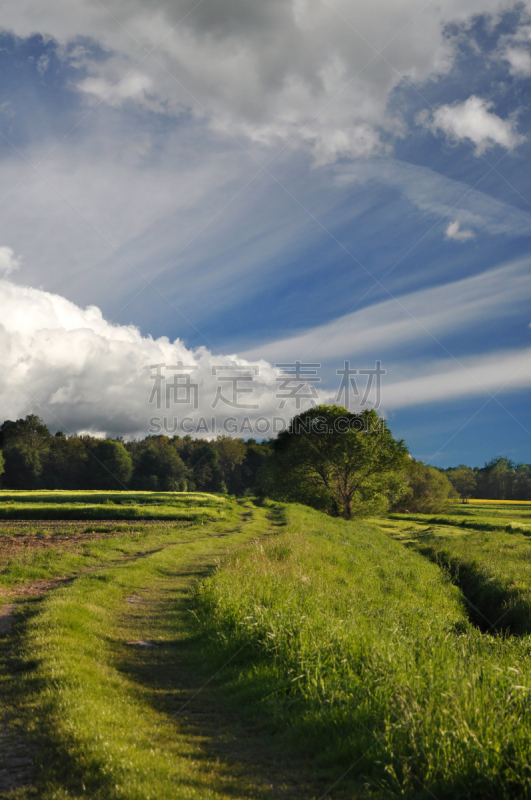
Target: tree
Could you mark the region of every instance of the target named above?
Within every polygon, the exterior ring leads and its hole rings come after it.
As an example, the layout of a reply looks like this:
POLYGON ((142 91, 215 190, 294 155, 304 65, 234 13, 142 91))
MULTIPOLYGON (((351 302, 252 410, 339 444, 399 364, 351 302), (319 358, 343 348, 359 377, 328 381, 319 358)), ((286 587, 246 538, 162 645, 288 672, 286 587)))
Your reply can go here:
POLYGON ((302 502, 347 519, 384 510, 407 490, 405 475, 409 456, 404 442, 395 440, 385 422, 371 409, 356 415, 341 407, 322 405, 299 414, 292 419, 288 430, 281 432, 273 444, 272 472, 275 495, 281 499, 302 502))
POLYGON ((415 459, 411 459, 407 467, 408 490, 392 509, 396 511, 401 511, 423 513, 436 513, 444 510, 448 504, 458 497, 452 484, 446 475, 435 468, 415 459))
POLYGON ((501 500, 506 499, 512 493, 512 485, 514 474, 514 463, 505 457, 498 456, 485 464, 483 468, 478 472, 477 481, 478 496, 490 499, 497 499, 501 500))
POLYGON ((91 482, 95 489, 124 489, 129 481, 133 471, 133 465, 131 457, 122 443, 107 439, 98 441, 90 450, 88 463, 91 482))
POLYGON ((244 441, 240 439, 219 435, 214 443, 214 447, 218 454, 224 482, 231 493, 236 493, 238 489, 238 485, 240 477, 239 472, 237 469, 244 461, 246 454, 246 445, 244 441))
POLYGON ((16 444, 8 449, 5 455, 5 467, 4 482, 7 488, 18 489, 34 489, 38 488, 40 476, 42 472, 42 467, 39 453, 26 444, 16 444))
POLYGON ((94 469, 93 459, 88 453, 98 442, 90 437, 81 437, 74 435, 67 438, 64 434, 57 434, 50 439, 48 446, 41 457, 43 468, 42 484, 45 489, 71 489, 90 488, 92 484, 90 471, 94 469))
POLYGON ((0 449, 0 476, 4 473, 5 467, 5 462, 2 451, 0 449))
POLYGON ((218 453, 210 444, 206 445, 199 441, 199 446, 193 448, 191 453, 190 462, 193 472, 193 482, 197 490, 209 492, 226 492, 226 486, 223 478, 223 474, 218 453))
POLYGON ((456 468, 448 471, 448 477, 455 489, 462 499, 465 502, 474 495, 476 489, 477 481, 475 473, 470 467, 464 465, 460 465, 456 468))
POLYGON ((150 490, 175 491, 187 489, 188 470, 174 447, 166 441, 158 446, 151 444, 141 450, 135 467, 134 478, 134 488, 142 488, 150 490))
POLYGON ((47 427, 41 418, 34 414, 29 414, 24 419, 20 419, 15 422, 8 420, 4 422, 0 428, 0 448, 5 449, 16 444, 26 445, 32 449, 39 450, 49 443, 51 435, 47 427))
POLYGON ((527 500, 531 499, 531 470, 528 464, 519 464, 516 469, 514 476, 511 499, 520 500, 527 500))

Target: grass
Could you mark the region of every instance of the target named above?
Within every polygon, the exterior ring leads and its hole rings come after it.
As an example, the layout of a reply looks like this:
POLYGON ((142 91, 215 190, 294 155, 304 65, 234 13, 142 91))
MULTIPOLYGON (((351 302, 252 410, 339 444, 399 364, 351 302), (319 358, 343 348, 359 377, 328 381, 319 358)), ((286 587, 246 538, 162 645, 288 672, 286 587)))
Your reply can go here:
POLYGON ((161 492, 139 491, 102 491, 98 490, 90 491, 49 490, 31 491, 19 490, 15 491, 7 490, 0 490, 0 503, 41 503, 65 504, 72 503, 107 504, 128 505, 132 504, 139 505, 165 505, 174 504, 181 507, 191 506, 225 506, 229 501, 225 496, 198 492, 161 492))
MULTIPOLYGON (((531 639, 523 628, 517 635, 485 633, 471 619, 468 594, 476 586, 523 625, 529 617, 527 568, 530 540, 522 534, 468 529, 402 519, 354 522, 333 519, 305 507, 224 499, 224 519, 186 524, 145 522, 136 531, 111 523, 75 528, 95 533, 99 527, 104 538, 60 550, 48 562, 25 564, 28 553, 14 553, 4 585, 28 580, 31 568, 78 577, 41 599, 18 606, 18 626, 4 644, 0 690, 15 735, 27 736, 39 753, 32 786, 11 796, 55 800, 96 797, 100 800, 256 798, 406 798, 518 798, 531 796, 531 639), (473 556, 476 584, 460 580, 473 556)), ((45 523, 26 528, 29 538, 38 536, 45 523)))
POLYGON ((204 738, 176 713, 183 704, 183 686, 179 687, 175 667, 183 661, 183 644, 196 633, 187 606, 188 593, 198 574, 213 568, 216 558, 226 553, 227 545, 239 545, 271 529, 263 511, 233 506, 233 531, 224 538, 214 524, 182 534, 148 556, 85 575, 49 595, 23 624, 22 643, 6 661, 2 690, 18 705, 19 722, 36 742, 41 754, 33 789, 42 799, 92 797, 169 800, 175 798, 272 798, 271 793, 242 769, 204 751, 204 738), (153 647, 145 650, 126 643, 146 638, 153 647))
POLYGON ((99 520, 106 519, 171 519, 192 521, 198 519, 206 519, 214 514, 222 517, 229 501, 223 496, 203 493, 159 492, 83 492, 61 491, 18 492, 2 491, 0 495, 0 520, 5 519, 79 520, 84 519, 99 520))
POLYGON ((245 644, 237 664, 222 672, 219 691, 267 725, 282 749, 363 780, 374 791, 413 797, 523 797, 531 795, 531 663, 531 643, 528 637, 506 639, 482 633, 470 623, 462 595, 438 566, 371 525, 327 519, 311 510, 290 508, 288 531, 276 540, 240 552, 200 588, 197 599, 203 623, 215 644, 211 652, 212 665, 245 644))
POLYGON ((446 519, 442 525, 435 520, 428 520, 428 526, 414 524, 411 519, 384 523, 379 525, 420 553, 438 564, 461 589, 468 602, 470 615, 483 630, 500 630, 516 635, 531 634, 531 542, 527 531, 519 531, 516 527, 494 530, 485 530, 478 521, 479 531, 473 531, 449 525, 446 519))

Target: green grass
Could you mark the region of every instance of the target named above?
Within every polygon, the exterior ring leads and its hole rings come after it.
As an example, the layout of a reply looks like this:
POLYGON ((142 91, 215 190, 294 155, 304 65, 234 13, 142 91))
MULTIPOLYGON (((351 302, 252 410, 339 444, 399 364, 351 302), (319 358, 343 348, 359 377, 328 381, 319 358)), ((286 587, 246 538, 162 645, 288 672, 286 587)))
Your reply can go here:
POLYGON ((531 643, 528 637, 507 639, 483 634, 469 622, 464 600, 443 571, 420 554, 407 549, 373 525, 332 520, 307 509, 289 507, 289 530, 276 540, 240 552, 202 586, 197 596, 203 622, 216 646, 211 649, 212 666, 237 647, 246 644, 238 663, 222 673, 219 691, 268 725, 282 749, 355 776, 387 794, 440 798, 523 797, 531 795, 531 643))
POLYGON ((222 517, 229 502, 224 496, 203 493, 157 492, 90 492, 52 491, 18 492, 0 491, 0 520, 23 519, 61 520, 100 519, 165 519, 188 520, 206 519, 213 515, 222 517))
POLYGON ((91 491, 45 490, 34 491, 16 490, 0 490, 0 503, 51 503, 55 504, 64 503, 75 503, 104 504, 114 503, 119 505, 140 504, 154 505, 159 504, 164 505, 173 504, 184 507, 188 505, 199 506, 222 506, 230 502, 225 496, 208 493, 188 492, 110 491, 95 490, 91 491))
POLYGON ((1 690, 14 701, 19 713, 18 721, 40 749, 39 766, 33 789, 40 798, 127 798, 134 800, 189 798, 271 798, 272 794, 238 767, 204 751, 204 738, 176 714, 183 701, 175 666, 183 663, 183 645, 196 632, 187 605, 188 592, 200 572, 211 569, 229 545, 234 546, 266 533, 270 526, 263 512, 235 505, 231 510, 235 527, 227 537, 219 536, 219 528, 212 524, 166 541, 164 548, 131 562, 90 573, 49 595, 25 623, 21 621, 22 642, 5 660, 1 690), (128 640, 147 639, 157 647, 144 651, 127 645, 128 640), (141 597, 143 605, 128 605, 127 596, 141 597))
POLYGON ((482 531, 495 531, 518 532, 531 535, 531 518, 524 518, 516 513, 512 516, 502 517, 495 517, 484 514, 474 514, 467 512, 462 515, 452 514, 391 514, 390 519, 414 521, 429 524, 444 525, 482 531))
POLYGON ((528 534, 511 527, 510 533, 503 529, 474 531, 452 526, 445 520, 443 524, 428 520, 428 526, 415 524, 411 520, 417 520, 416 516, 409 519, 379 524, 408 545, 437 563, 461 589, 468 600, 470 615, 482 629, 501 630, 518 635, 531 633, 531 541, 528 534))
POLYGON ((19 609, 19 625, 5 644, 0 682, 0 695, 10 707, 13 722, 39 749, 33 792, 44 800, 84 798, 139 800, 294 797, 308 800, 325 796, 351 798, 531 798, 531 637, 485 634, 470 619, 470 606, 456 582, 473 555, 481 591, 508 607, 519 621, 529 618, 527 566, 531 540, 521 534, 421 524, 409 519, 355 522, 332 519, 309 508, 226 500, 224 520, 181 526, 150 522, 137 532, 80 545, 81 552, 59 552, 46 563, 23 564, 26 554, 16 554, 4 581, 28 580, 29 568, 79 576, 74 581, 19 609), (140 638, 157 646, 144 649, 126 644, 140 638))

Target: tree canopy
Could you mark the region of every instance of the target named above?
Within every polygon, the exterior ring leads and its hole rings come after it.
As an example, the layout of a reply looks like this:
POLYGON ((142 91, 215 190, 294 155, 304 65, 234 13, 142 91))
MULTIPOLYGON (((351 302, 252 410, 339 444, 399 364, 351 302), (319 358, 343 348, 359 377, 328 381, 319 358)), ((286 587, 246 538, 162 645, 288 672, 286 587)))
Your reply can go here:
POLYGON ((409 455, 404 442, 394 439, 386 423, 371 409, 356 415, 339 406, 320 405, 294 417, 288 430, 280 433, 273 446, 272 474, 275 495, 284 499, 302 502, 346 518, 383 511, 407 490, 405 475, 409 455))

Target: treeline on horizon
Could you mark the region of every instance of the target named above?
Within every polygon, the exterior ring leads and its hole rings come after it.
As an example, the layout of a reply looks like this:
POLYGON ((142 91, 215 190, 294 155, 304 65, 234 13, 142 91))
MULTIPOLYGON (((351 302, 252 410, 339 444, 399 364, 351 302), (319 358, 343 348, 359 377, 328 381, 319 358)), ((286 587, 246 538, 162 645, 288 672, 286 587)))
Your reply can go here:
MULTIPOLYGON (((101 439, 86 434, 66 436, 61 430, 54 435, 37 415, 29 415, 24 419, 4 422, 0 428, 0 486, 5 489, 49 490, 103 489, 111 490, 196 491, 227 493, 239 496, 252 494, 290 497, 282 488, 294 462, 290 462, 290 451, 285 445, 289 438, 265 441, 236 439, 229 436, 219 436, 214 440, 162 435, 149 436, 141 440, 101 439)), ((404 488, 388 495, 391 509, 410 511, 434 511, 456 499, 531 500, 531 464, 517 464, 504 457, 494 458, 482 467, 471 468, 464 465, 442 470, 403 456, 408 450, 402 442, 401 468, 404 488)), ((327 503, 323 499, 321 506, 325 511, 327 503)), ((386 428, 389 441, 395 442, 386 428)), ((292 491, 293 499, 297 499, 297 491, 292 491)), ((301 502, 313 502, 301 496, 301 502)), ((331 512, 336 513, 332 502, 331 512)))

